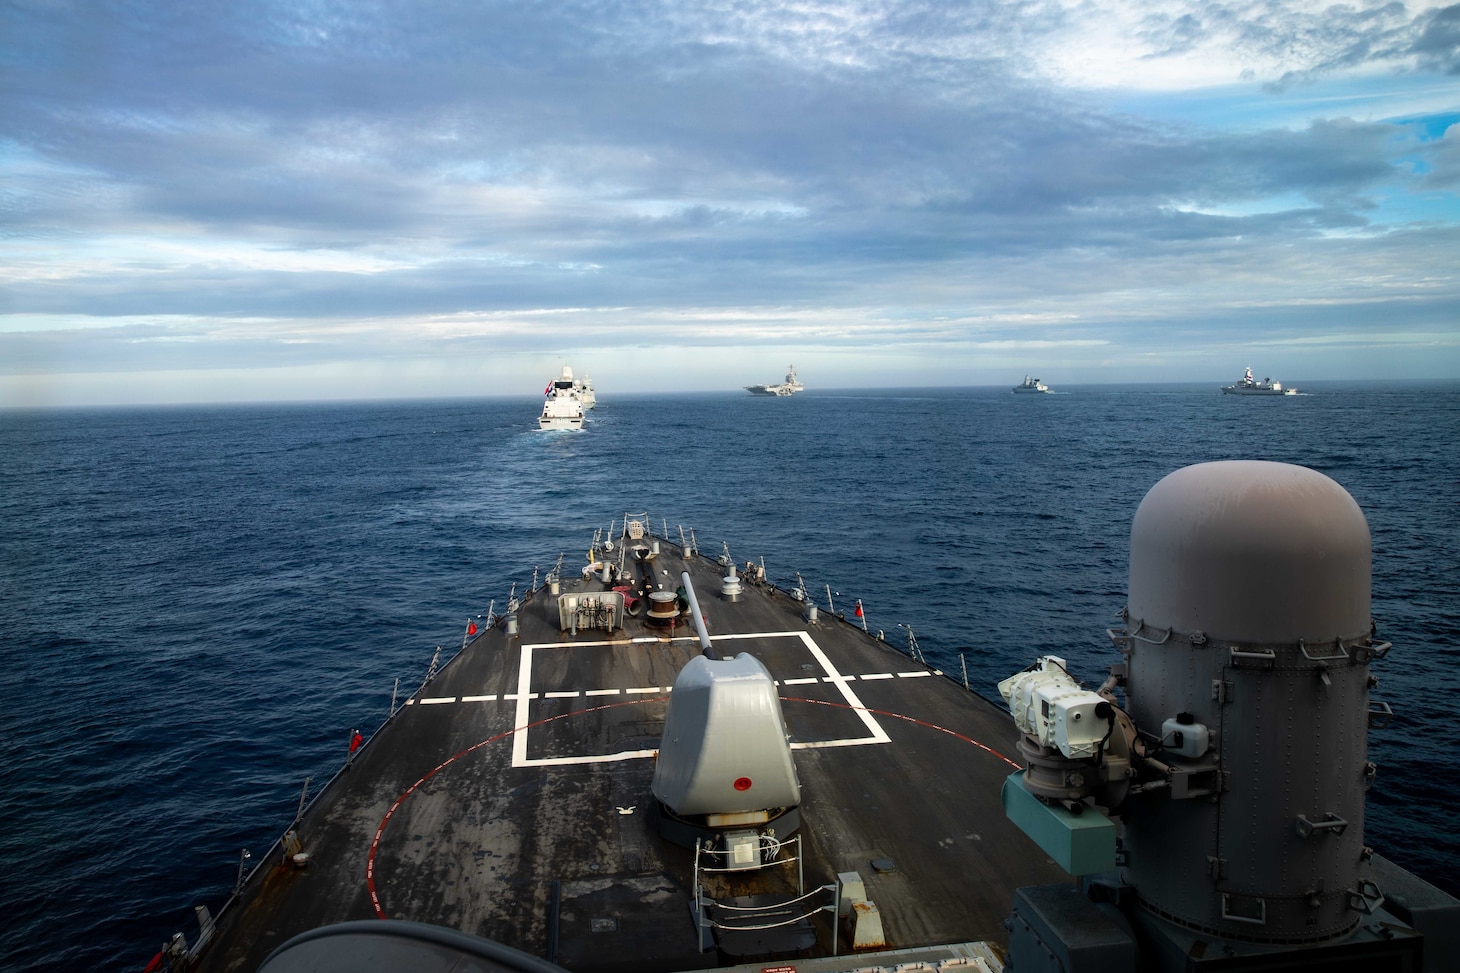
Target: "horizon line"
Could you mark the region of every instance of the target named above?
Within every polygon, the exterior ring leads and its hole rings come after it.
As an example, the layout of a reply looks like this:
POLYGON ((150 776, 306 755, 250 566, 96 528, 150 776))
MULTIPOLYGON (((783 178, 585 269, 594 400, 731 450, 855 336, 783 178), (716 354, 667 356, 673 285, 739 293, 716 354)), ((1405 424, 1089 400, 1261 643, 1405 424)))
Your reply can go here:
MULTIPOLYGON (((0 404, 0 413, 59 411, 96 411, 116 409, 221 408, 259 406, 335 406, 497 401, 534 401, 541 398, 541 392, 496 392, 467 395, 393 395, 370 397, 276 398, 124 402, 0 404)), ((897 393, 901 392, 1012 391, 1014 385, 994 384, 903 386, 845 386, 804 389, 792 396, 775 398, 817 397, 833 394, 897 393)), ((1220 391, 1222 385, 1232 382, 1219 380, 1187 380, 1172 382, 1077 382, 1050 388, 1049 394, 1057 396, 1067 389, 1112 388, 1143 389, 1183 389, 1220 391)), ((1440 378, 1316 379, 1290 385, 1302 398, 1304 385, 1321 389, 1328 387, 1400 385, 1460 385, 1460 378, 1440 378)), ((616 398, 622 401, 647 398, 738 396, 745 387, 655 391, 636 391, 616 396, 610 388, 608 405, 616 398)))

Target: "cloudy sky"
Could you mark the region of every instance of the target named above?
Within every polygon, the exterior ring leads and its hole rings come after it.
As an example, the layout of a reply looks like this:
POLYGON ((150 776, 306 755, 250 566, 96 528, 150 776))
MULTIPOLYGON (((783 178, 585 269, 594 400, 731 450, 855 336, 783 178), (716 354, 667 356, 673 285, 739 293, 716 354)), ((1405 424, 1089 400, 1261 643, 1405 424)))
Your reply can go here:
POLYGON ((0 20, 0 405, 533 394, 564 361, 592 375, 602 393, 724 388, 777 379, 792 361, 809 387, 1012 384, 1029 371, 1052 383, 1232 380, 1246 364, 1287 381, 1460 376, 1460 4, 1214 0, 775 0, 552 2, 308 0, 227 3, 3 0, 0 20))

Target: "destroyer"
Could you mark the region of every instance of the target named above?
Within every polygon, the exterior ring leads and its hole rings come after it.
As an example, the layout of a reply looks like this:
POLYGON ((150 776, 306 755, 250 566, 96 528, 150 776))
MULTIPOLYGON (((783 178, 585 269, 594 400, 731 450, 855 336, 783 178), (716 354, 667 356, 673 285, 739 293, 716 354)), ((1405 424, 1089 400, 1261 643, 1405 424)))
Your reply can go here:
POLYGON ((1363 846, 1363 791, 1375 773, 1365 757, 1365 726, 1384 711, 1369 699, 1369 666, 1389 653, 1368 625, 1369 539, 1363 516, 1345 491, 1315 472, 1272 463, 1192 466, 1158 483, 1135 515, 1127 625, 1111 634, 1123 657, 1096 692, 1084 688, 1051 656, 1001 685, 1015 717, 924 662, 912 637, 905 653, 864 627, 810 601, 804 583, 786 591, 767 583, 764 566, 698 555, 693 539, 650 536, 646 513, 594 534, 584 570, 555 571, 480 629, 470 623, 460 651, 399 706, 256 866, 215 921, 202 909, 198 941, 175 938, 161 961, 211 970, 479 969, 682 970, 741 965, 744 970, 952 970, 1085 971, 1334 968, 1449 971, 1459 953, 1460 904, 1363 846), (1264 746, 1261 733, 1281 733, 1283 746, 1264 746))
POLYGON ((1254 395, 1297 395, 1299 390, 1292 388, 1284 388, 1280 382, 1267 378, 1260 381, 1254 379, 1251 367, 1249 365, 1244 371, 1243 377, 1232 385, 1221 386, 1222 394, 1254 395))
POLYGON ((1052 390, 1038 379, 1026 375, 1022 383, 1012 388, 1013 393, 1048 393, 1052 390))
POLYGON ((792 395, 803 390, 804 386, 799 382, 793 365, 788 367, 788 372, 783 383, 746 386, 745 389, 753 395, 783 397, 792 395))

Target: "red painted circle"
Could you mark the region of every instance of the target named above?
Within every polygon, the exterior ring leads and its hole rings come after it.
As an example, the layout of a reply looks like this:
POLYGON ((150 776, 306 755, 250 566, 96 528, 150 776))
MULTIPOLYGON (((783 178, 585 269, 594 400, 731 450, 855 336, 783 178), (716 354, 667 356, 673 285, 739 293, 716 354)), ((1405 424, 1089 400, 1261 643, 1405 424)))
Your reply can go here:
POLYGON ((734 781, 733 787, 738 791, 745 791, 751 788, 752 782, 748 777, 740 777, 734 781))

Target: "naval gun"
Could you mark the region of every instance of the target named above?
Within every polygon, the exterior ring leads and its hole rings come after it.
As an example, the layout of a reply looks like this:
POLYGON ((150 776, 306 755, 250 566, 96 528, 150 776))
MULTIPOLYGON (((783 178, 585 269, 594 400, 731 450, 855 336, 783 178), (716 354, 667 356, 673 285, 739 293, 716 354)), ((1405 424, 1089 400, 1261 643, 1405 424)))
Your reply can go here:
MULTIPOLYGON (((681 574, 682 590, 696 629, 701 652, 681 669, 672 686, 651 785, 651 816, 664 840, 695 850, 691 912, 702 953, 717 947, 723 956, 744 958, 769 953, 799 953, 814 946, 817 936, 809 919, 829 902, 830 885, 806 893, 799 831, 801 790, 777 687, 765 665, 748 653, 721 659, 712 646, 691 578, 687 571, 681 574), (794 867, 796 880, 792 887, 785 870, 794 867), (770 878, 762 869, 777 869, 779 878, 770 878)), ((721 596, 728 601, 740 600, 733 562, 721 596)))
POLYGON ((1364 799, 1378 769, 1367 756, 1367 729, 1388 722, 1389 706, 1371 699, 1370 663, 1389 653, 1370 617, 1371 551, 1367 520, 1351 496, 1333 480, 1311 469, 1271 462, 1231 461, 1193 465, 1168 475, 1146 494, 1132 521, 1126 626, 1108 631, 1122 658, 1097 690, 1085 689, 1053 655, 998 685, 1014 716, 1025 766, 1002 786, 1005 814, 1081 884, 1018 889, 1010 919, 1009 967, 1017 973, 1300 969, 1444 971, 1460 968, 1460 902, 1379 856, 1363 842, 1364 799))
POLYGON ((734 868, 756 868, 762 864, 763 848, 772 849, 799 828, 800 788, 777 688, 765 665, 747 652, 725 660, 714 652, 690 577, 687 571, 681 577, 702 652, 681 669, 672 688, 651 787, 660 833, 669 841, 691 848, 708 843, 734 868))

